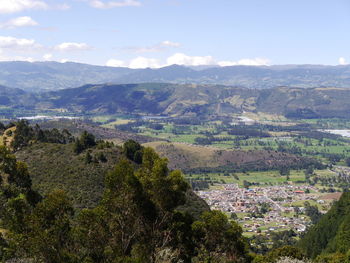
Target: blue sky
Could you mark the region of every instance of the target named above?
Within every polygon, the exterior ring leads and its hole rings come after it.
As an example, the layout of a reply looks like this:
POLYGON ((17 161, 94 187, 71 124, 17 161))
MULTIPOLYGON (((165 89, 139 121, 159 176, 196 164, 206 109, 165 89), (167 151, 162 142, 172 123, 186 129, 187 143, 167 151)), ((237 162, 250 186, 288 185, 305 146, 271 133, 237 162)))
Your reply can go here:
POLYGON ((74 61, 99 65, 126 66, 135 68, 146 67, 159 67, 172 64, 195 65, 209 64, 222 66, 233 65, 315 64, 327 64, 331 65, 346 64, 350 61, 350 0, 189 0, 0 0, 0 60, 57 61, 74 61))

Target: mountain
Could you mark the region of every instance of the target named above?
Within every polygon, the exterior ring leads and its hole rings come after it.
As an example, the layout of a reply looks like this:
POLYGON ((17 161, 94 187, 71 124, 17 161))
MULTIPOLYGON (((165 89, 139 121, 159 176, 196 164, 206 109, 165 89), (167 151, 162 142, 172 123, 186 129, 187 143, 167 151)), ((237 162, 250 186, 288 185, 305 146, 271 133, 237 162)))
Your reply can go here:
POLYGON ((348 117, 350 113, 350 89, 329 87, 319 88, 297 88, 281 87, 263 90, 242 88, 233 86, 213 85, 181 84, 151 83, 142 84, 115 84, 87 85, 77 88, 44 93, 36 96, 37 101, 35 108, 39 110, 59 109, 67 112, 109 114, 121 113, 144 114, 157 114, 173 116, 196 116, 206 117, 210 115, 223 116, 229 116, 233 113, 254 112, 262 112, 300 118, 337 117, 348 117))
POLYGON ((256 89, 271 88, 279 86, 313 87, 328 86, 346 88, 350 87, 350 66, 300 65, 256 66, 232 66, 224 67, 212 66, 190 67, 175 65, 165 67, 157 69, 137 69, 108 67, 69 62, 65 63, 51 62, 0 62, 0 85, 18 88, 28 91, 54 90, 77 87, 87 84, 116 83, 122 84, 129 83, 165 82, 176 83, 217 84, 237 86, 256 89))
POLYGON ((16 61, 14 62, 0 62, 0 84, 6 86, 23 89, 23 90, 30 91, 54 90, 73 87, 77 87, 89 83, 103 83, 117 80, 121 75, 133 72, 133 69, 97 66, 85 64, 69 62, 65 63, 51 62, 26 62, 16 61))

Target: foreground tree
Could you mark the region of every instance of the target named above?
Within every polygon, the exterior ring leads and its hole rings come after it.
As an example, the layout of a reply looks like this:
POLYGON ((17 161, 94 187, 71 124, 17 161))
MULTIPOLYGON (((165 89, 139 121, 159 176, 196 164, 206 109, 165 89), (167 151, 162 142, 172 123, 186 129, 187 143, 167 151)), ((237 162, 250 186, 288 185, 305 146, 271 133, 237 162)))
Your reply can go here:
POLYGON ((196 248, 197 252, 196 262, 243 262, 247 260, 247 244, 242 235, 242 229, 236 222, 229 222, 226 216, 222 212, 213 210, 215 211, 204 212, 200 220, 193 223, 192 228, 195 235, 196 248))

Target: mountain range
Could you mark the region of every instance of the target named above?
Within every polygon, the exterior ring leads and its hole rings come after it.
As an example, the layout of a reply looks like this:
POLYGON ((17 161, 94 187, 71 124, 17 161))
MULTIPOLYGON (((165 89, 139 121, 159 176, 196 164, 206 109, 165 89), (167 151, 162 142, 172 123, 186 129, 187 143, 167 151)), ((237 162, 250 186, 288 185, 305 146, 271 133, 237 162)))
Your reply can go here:
POLYGON ((183 84, 187 83, 206 84, 218 84, 236 86, 257 89, 273 88, 279 86, 288 86, 308 88, 326 86, 346 88, 350 87, 350 65, 335 66, 315 65, 291 65, 269 66, 235 66, 219 67, 215 66, 199 67, 190 67, 175 65, 165 67, 157 69, 145 68, 147 69, 135 69, 116 67, 97 66, 85 64, 69 62, 65 63, 51 62, 21 62, 0 62, 0 85, 36 92, 46 90, 54 90, 78 87, 87 84, 91 84, 114 83, 118 84, 133 83, 176 83, 183 84))

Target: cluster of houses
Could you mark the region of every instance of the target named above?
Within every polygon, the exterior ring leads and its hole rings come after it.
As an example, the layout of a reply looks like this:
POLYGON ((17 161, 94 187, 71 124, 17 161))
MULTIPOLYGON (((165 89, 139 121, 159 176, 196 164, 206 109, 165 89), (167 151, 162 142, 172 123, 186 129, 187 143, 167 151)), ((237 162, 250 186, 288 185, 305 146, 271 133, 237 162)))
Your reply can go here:
POLYGON ((197 192, 208 203, 211 208, 223 211, 229 213, 235 213, 238 217, 238 221, 247 232, 268 231, 290 229, 301 232, 305 231, 306 227, 310 222, 309 218, 303 214, 304 207, 300 206, 297 208, 292 203, 302 203, 308 201, 315 200, 319 197, 317 188, 305 185, 284 185, 264 187, 258 187, 249 189, 241 188, 236 184, 225 184, 221 190, 199 191, 197 192))

